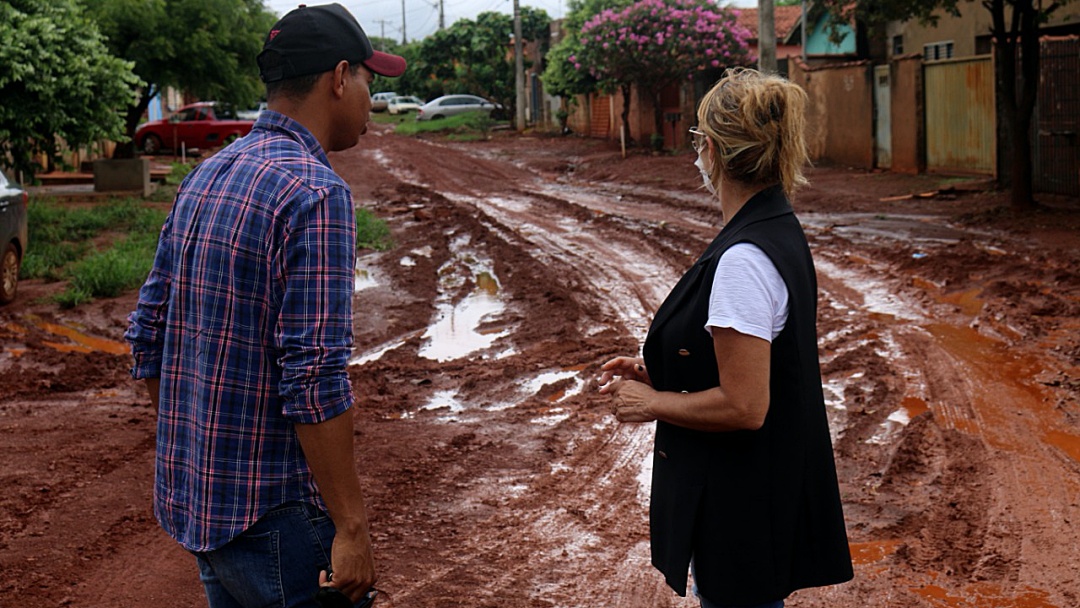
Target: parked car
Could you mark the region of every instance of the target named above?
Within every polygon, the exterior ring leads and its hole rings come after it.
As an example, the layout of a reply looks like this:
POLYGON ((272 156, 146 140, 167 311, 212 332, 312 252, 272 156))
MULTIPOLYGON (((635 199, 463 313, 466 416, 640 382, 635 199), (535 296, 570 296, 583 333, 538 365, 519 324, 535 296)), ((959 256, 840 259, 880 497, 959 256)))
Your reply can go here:
POLYGON ((370 110, 377 112, 388 110, 388 104, 391 99, 397 96, 397 92, 390 92, 385 92, 375 93, 371 98, 372 105, 370 110))
POLYGON ((417 110, 423 105, 423 101, 416 97, 412 96, 397 96, 390 99, 388 103, 387 110, 389 113, 395 115, 417 110))
POLYGON ((250 120, 254 121, 257 120, 262 111, 267 108, 267 102, 261 102, 253 109, 237 111, 237 118, 243 120, 250 120))
POLYGON ((24 256, 28 235, 27 214, 28 195, 25 190, 10 182, 4 174, 0 171, 0 304, 6 304, 14 300, 16 294, 21 263, 24 256))
POLYGON ((484 111, 488 113, 500 108, 499 105, 477 96, 461 94, 457 95, 448 95, 437 98, 425 104, 417 110, 417 120, 430 120, 439 119, 473 111, 484 111))
POLYGON ((178 150, 182 147, 203 149, 219 147, 249 133, 254 123, 252 120, 243 120, 238 118, 235 111, 230 106, 216 102, 199 102, 182 107, 167 120, 150 121, 139 126, 135 136, 136 144, 145 154, 154 154, 164 149, 178 150))

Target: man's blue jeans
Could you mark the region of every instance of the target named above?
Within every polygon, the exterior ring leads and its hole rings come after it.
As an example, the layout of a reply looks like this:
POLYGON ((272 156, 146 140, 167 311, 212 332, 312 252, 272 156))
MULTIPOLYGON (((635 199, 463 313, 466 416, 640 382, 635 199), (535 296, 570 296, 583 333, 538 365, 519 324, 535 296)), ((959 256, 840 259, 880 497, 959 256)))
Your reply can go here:
POLYGON ((210 608, 245 608, 271 606, 286 608, 317 607, 314 597, 317 591, 320 571, 327 569, 335 528, 328 515, 311 505, 291 501, 269 511, 247 530, 224 546, 209 552, 195 553, 210 608))

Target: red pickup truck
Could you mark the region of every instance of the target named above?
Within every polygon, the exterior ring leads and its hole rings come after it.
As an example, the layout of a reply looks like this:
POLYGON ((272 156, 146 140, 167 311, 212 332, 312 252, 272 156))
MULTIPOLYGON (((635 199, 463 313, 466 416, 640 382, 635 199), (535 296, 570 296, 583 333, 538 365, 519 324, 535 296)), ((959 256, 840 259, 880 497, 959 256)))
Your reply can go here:
POLYGON ((150 121, 139 126, 135 136, 136 144, 141 151, 147 154, 154 154, 164 149, 178 150, 196 148, 202 150, 223 146, 249 133, 255 121, 237 119, 235 112, 225 105, 214 102, 199 102, 182 107, 167 120, 150 121))

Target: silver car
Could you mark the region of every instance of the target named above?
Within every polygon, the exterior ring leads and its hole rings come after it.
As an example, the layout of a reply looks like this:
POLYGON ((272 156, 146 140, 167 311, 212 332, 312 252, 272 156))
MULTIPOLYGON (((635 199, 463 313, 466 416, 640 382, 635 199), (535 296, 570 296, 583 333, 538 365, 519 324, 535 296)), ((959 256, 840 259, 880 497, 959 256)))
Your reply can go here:
POLYGON ((25 253, 28 232, 27 215, 28 194, 25 190, 10 182, 2 172, 0 172, 0 304, 6 304, 15 299, 21 262, 25 253))
POLYGON ((499 105, 478 96, 459 94, 457 95, 448 95, 437 98, 420 107, 417 113, 417 120, 434 120, 474 111, 483 111, 489 114, 499 108, 499 105))

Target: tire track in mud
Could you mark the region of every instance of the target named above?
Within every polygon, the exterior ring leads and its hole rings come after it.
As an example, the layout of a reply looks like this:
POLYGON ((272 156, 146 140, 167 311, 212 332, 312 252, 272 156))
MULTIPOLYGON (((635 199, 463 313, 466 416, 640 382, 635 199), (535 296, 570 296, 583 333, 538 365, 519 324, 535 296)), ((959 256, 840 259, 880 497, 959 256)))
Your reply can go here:
MULTIPOLYGON (((445 588, 483 572, 483 596, 494 601, 507 592, 519 602, 524 592, 539 606, 671 606, 674 597, 649 566, 644 478, 648 473, 646 460, 651 448, 652 428, 616 425, 594 402, 595 398, 578 393, 565 401, 575 413, 541 436, 555 459, 550 472, 533 471, 483 527, 497 532, 469 545, 469 558, 446 556, 461 565, 429 571, 398 599, 407 604, 415 597, 429 599, 434 589, 445 588), (520 552, 521 545, 529 548, 520 563, 504 572, 491 567, 520 552)), ((588 311, 578 322, 578 331, 587 336, 611 329, 642 339, 652 313, 678 277, 688 255, 655 234, 665 230, 653 222, 614 217, 549 195, 516 190, 486 196, 442 191, 448 200, 468 213, 494 237, 521 250, 558 281, 571 287, 580 307, 588 311)), ((505 481, 497 476, 472 479, 470 494, 505 495, 505 481)), ((503 414, 471 408, 467 420, 499 417, 503 414)), ((398 178, 423 188, 429 188, 414 172, 400 172, 398 178)), ((386 167, 394 166, 393 158, 382 157, 386 167)), ((501 394, 505 390, 489 385, 485 388, 501 394)))
MULTIPOLYGON (((1078 578, 1061 576, 1061 563, 1080 563, 1079 537, 1072 523, 1080 514, 1076 497, 1080 487, 1077 462, 1047 442, 1048 429, 1061 428, 1063 417, 1036 377, 1054 364, 1041 351, 981 334, 969 317, 944 314, 932 296, 912 287, 925 283, 881 256, 881 250, 899 245, 902 239, 849 240, 827 235, 825 248, 815 248, 825 303, 822 311, 823 341, 823 361, 826 382, 839 379, 845 388, 845 428, 836 446, 848 518, 861 524, 851 531, 851 540, 867 552, 854 551, 861 578, 888 579, 906 606, 966 606, 968 601, 1027 607, 1075 605, 1078 578), (840 338, 830 344, 828 327, 840 338), (870 314, 850 314, 852 308, 870 314)), ((799 597, 836 600, 838 590, 802 592, 799 597)), ((935 247, 921 242, 920 248, 934 256, 935 247)))
MULTIPOLYGON (((879 604, 882 586, 892 589, 898 605, 952 607, 977 596, 1015 602, 1034 592, 1065 599, 1076 596, 1051 573, 1043 585, 1033 564, 1047 564, 1062 552, 1035 555, 1032 546, 1046 551, 1046 542, 1019 540, 1031 530, 1038 539, 1074 538, 1076 534, 1054 522, 1076 521, 1076 506, 1068 501, 1075 481, 1066 474, 1075 461, 1057 456, 1056 473, 1039 469, 1047 454, 1025 459, 997 444, 1010 438, 1019 445, 1040 444, 1036 435, 1012 432, 1013 422, 977 395, 995 391, 1002 400, 1031 402, 1030 388, 1017 378, 997 378, 991 372, 1007 362, 992 354, 997 347, 962 348, 980 334, 934 309, 922 282, 880 252, 885 247, 907 246, 905 232, 890 225, 874 234, 883 244, 839 234, 803 218, 820 266, 822 352, 846 508, 852 523, 851 538, 862 583, 833 590, 806 590, 793 596, 791 606, 879 604), (1063 511, 1043 523, 1015 514, 1014 508, 1029 514, 1039 500, 1049 500, 1063 511)), ((582 327, 598 322, 624 325, 621 330, 640 340, 655 307, 712 235, 708 208, 684 193, 676 196, 643 188, 558 183, 506 165, 491 171, 487 190, 450 186, 449 199, 548 269, 554 269, 584 307, 603 310, 580 321, 582 327), (631 256, 656 261, 647 272, 611 264, 631 256)), ((565 402, 581 409, 546 437, 555 454, 564 454, 575 475, 559 471, 534 475, 523 492, 505 505, 511 513, 492 519, 495 528, 513 531, 488 540, 489 558, 497 563, 508 548, 523 542, 535 548, 520 569, 486 580, 487 587, 499 590, 528 582, 538 585, 534 600, 544 597, 560 606, 591 606, 582 597, 604 598, 609 605, 665 605, 676 600, 648 565, 646 511, 638 490, 652 430, 613 428, 593 401, 581 394, 565 402), (627 588, 636 590, 637 600, 612 604, 627 588), (595 433, 582 433, 581 426, 592 423, 595 433), (619 564, 622 568, 597 568, 598 564, 619 564), (608 516, 600 505, 612 505, 608 516)), ((467 162, 467 146, 440 150, 446 162, 467 162)), ((956 233, 939 229, 924 250, 947 243, 956 233)), ((426 178, 418 169, 402 177, 424 185, 426 178)))

